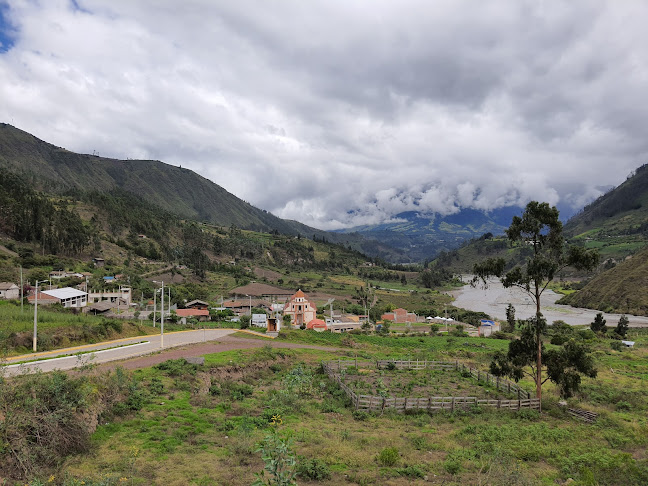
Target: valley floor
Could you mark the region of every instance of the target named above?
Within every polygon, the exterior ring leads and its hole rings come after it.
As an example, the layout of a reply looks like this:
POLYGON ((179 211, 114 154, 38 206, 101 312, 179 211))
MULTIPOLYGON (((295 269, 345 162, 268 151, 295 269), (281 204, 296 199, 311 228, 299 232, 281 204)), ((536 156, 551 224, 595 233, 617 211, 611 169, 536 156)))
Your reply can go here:
MULTIPOLYGON (((475 311, 482 311, 497 319, 505 320, 506 308, 510 302, 516 309, 516 319, 526 319, 535 315, 535 305, 527 294, 518 288, 504 288, 499 281, 494 279, 490 281, 487 288, 480 285, 473 287, 469 284, 459 289, 450 292, 455 298, 453 304, 457 307, 475 311)), ((563 296, 547 288, 542 297, 542 311, 548 323, 561 319, 571 325, 588 325, 592 322, 599 311, 591 309, 577 308, 566 305, 562 305, 554 303, 563 296)), ((631 327, 648 327, 648 317, 628 315, 631 327)), ((616 325, 622 314, 603 313, 608 325, 616 325)), ((468 280, 465 276, 464 281, 468 280)))

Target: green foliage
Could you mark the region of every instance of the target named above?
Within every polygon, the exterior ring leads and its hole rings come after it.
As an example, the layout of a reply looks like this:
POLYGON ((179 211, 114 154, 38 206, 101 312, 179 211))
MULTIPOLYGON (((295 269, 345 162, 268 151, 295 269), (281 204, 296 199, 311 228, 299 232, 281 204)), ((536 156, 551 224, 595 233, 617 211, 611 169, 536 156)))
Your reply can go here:
POLYGON ((425 471, 419 466, 415 465, 411 465, 401 468, 396 468, 396 472, 401 476, 402 476, 414 479, 422 479, 425 475, 425 471))
POLYGON ((400 459, 400 455, 398 449, 395 447, 386 447, 380 451, 376 459, 379 464, 386 467, 393 467, 398 463, 400 459))
POLYGON ((243 315, 241 316, 240 317, 240 325, 241 329, 247 329, 250 327, 251 317, 252 316, 247 315, 243 315))
MULTIPOLYGON (((523 265, 516 265, 505 273, 507 262, 501 258, 490 258, 474 266, 474 284, 481 280, 485 285, 489 276, 498 276, 505 288, 518 287, 527 293, 536 305, 536 317, 527 323, 527 332, 521 340, 514 341, 510 344, 508 358, 515 360, 515 352, 521 353, 517 363, 507 370, 519 378, 524 366, 528 366, 533 370, 536 384, 536 397, 541 398, 542 376, 542 336, 546 330, 546 323, 540 311, 542 294, 560 270, 569 266, 581 270, 592 270, 598 264, 599 258, 598 252, 586 250, 580 246, 565 247, 558 210, 545 203, 532 202, 528 203, 522 217, 515 216, 506 232, 509 242, 520 245, 531 245, 533 253, 523 265), (531 358, 535 359, 535 366, 531 362, 531 358)), ((501 373, 509 366, 498 355, 490 368, 501 373)))
POLYGON ((331 478, 331 473, 330 469, 326 463, 318 458, 308 459, 300 457, 297 466, 297 475, 303 478, 318 481, 326 480, 331 478))
POLYGON ((297 474, 295 454, 292 449, 293 444, 291 439, 282 438, 275 429, 270 434, 266 435, 263 441, 256 452, 261 452, 262 458, 264 462, 264 470, 260 473, 256 474, 256 479, 251 486, 290 486, 296 484, 295 479, 297 474))
POLYGON ((514 306, 513 305, 509 303, 506 309, 506 317, 507 325, 506 329, 503 329, 503 331, 508 332, 514 332, 516 327, 515 310, 514 306))
POLYGON ((590 328, 593 332, 598 333, 605 333, 607 329, 606 322, 606 321, 603 316, 603 314, 599 312, 595 317, 594 321, 590 324, 590 328))
POLYGON ((164 372, 169 376, 177 377, 187 375, 195 375, 199 365, 190 364, 183 358, 176 359, 168 360, 157 365, 155 365, 155 368, 164 372))
POLYGON ((64 206, 62 202, 57 206, 49 199, 32 189, 30 185, 20 177, 0 169, 0 227, 0 232, 7 234, 18 241, 40 243, 47 252, 75 255, 81 252, 90 242, 91 230, 85 226, 78 215, 64 206))
POLYGON ((619 320, 617 325, 615 329, 615 333, 619 336, 625 338, 629 328, 629 319, 625 316, 627 315, 622 315, 619 320))

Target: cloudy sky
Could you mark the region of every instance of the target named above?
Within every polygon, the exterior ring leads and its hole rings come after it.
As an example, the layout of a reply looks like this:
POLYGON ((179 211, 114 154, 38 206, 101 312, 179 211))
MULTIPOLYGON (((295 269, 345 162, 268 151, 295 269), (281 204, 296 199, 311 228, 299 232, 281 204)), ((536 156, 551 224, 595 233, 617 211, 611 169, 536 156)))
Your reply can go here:
POLYGON ((488 210, 538 199, 576 209, 622 181, 635 168, 648 161, 648 2, 637 0, 494 1, 454 0, 278 1, 217 0, 0 0, 0 120, 74 151, 112 157, 156 159, 192 169, 248 201, 275 214, 324 229, 380 222, 409 209, 447 214, 466 207, 488 210))

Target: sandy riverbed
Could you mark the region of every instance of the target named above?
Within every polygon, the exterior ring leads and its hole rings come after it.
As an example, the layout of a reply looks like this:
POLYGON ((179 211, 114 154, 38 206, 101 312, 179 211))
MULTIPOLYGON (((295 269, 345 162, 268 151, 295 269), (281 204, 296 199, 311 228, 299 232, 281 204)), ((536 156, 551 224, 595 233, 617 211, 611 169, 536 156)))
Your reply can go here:
MULTIPOLYGON (((458 290, 450 292, 455 298, 454 305, 463 308, 475 311, 482 311, 499 320, 504 320, 506 315, 506 308, 510 302, 516 308, 516 318, 525 319, 535 315, 535 305, 530 296, 520 289, 514 288, 505 289, 498 280, 491 280, 486 288, 480 285, 473 287, 467 285, 458 290)), ((569 306, 554 303, 562 296, 548 289, 543 294, 541 300, 543 314, 549 323, 560 319, 571 325, 588 325, 593 321, 598 311, 590 309, 576 308, 569 306)), ((644 317, 628 315, 632 327, 648 327, 648 317, 644 317)), ((604 314, 608 326, 616 326, 621 314, 604 314)), ((465 276, 463 281, 469 281, 465 276)))

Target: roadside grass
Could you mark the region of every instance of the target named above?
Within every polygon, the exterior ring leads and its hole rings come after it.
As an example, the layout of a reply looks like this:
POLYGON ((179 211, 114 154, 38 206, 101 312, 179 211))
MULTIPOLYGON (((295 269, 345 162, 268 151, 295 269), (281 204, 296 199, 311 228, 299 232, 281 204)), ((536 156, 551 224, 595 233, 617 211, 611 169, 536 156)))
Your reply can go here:
MULTIPOLYGON (((38 351, 46 351, 84 344, 93 344, 102 341, 149 335, 159 332, 159 327, 155 329, 150 321, 110 319, 82 314, 73 314, 66 311, 55 311, 39 306, 38 315, 38 351)), ((33 319, 33 307, 27 306, 22 313, 19 306, 13 303, 0 301, 0 352, 6 357, 32 353, 33 319)), ((176 330, 176 326, 168 326, 169 331, 176 330)))
POLYGON ((299 476, 299 484, 409 485, 414 484, 505 484, 520 485, 563 484, 570 477, 573 485, 639 485, 648 482, 648 426, 645 409, 648 393, 643 380, 648 371, 647 336, 641 336, 634 350, 611 351, 610 340, 599 339, 593 343, 600 378, 583 380, 584 392, 569 403, 601 413, 597 423, 590 425, 574 420, 559 406, 555 388, 545 387, 542 413, 526 410, 515 412, 485 408, 450 413, 372 414, 354 412, 342 391, 318 370, 321 359, 360 355, 370 359, 386 356, 407 356, 414 349, 436 360, 455 356, 463 362, 476 361, 483 369, 492 351, 508 341, 480 338, 426 337, 423 344, 416 338, 383 338, 372 336, 351 336, 360 347, 345 347, 341 342, 346 336, 289 332, 290 341, 309 338, 309 344, 334 344, 342 349, 335 352, 306 349, 259 348, 206 355, 206 366, 185 365, 180 360, 139 371, 134 375, 148 395, 147 404, 133 416, 100 425, 93 437, 93 452, 70 458, 63 467, 69 476, 90 481, 100 476, 123 479, 129 484, 208 485, 212 484, 249 485, 264 465, 256 448, 264 436, 274 429, 281 437, 292 437, 298 464, 318 459, 329 476, 318 481, 299 476), (279 425, 271 425, 273 415, 282 417, 279 425))

